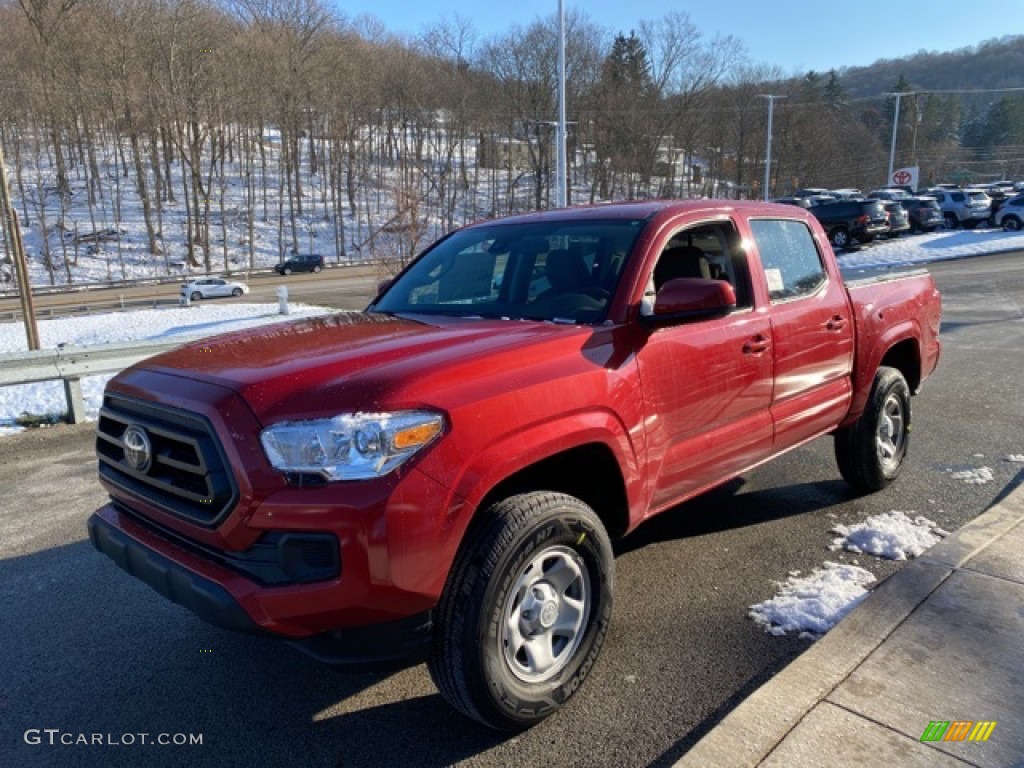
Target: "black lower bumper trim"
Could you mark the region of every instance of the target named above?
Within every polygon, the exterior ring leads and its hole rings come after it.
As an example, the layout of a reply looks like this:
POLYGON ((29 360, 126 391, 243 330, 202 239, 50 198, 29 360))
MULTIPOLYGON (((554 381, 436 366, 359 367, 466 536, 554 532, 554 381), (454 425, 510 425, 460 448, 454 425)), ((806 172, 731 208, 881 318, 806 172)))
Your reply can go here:
POLYGON ((190 610, 211 624, 230 629, 248 632, 261 632, 260 628, 223 587, 190 571, 179 564, 148 548, 98 516, 93 514, 88 521, 89 534, 94 547, 114 561, 119 567, 144 582, 165 597, 190 610))

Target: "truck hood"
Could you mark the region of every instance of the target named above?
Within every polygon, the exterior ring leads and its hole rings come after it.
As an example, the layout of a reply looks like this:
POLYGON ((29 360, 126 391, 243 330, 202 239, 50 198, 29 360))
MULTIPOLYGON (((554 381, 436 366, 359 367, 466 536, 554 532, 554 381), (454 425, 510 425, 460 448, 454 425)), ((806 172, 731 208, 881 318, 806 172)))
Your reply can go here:
POLYGON ((262 423, 324 417, 345 410, 370 411, 430 404, 444 387, 438 386, 440 374, 453 385, 472 371, 490 376, 519 369, 534 357, 548 357, 550 350, 541 355, 535 348, 566 340, 576 352, 593 329, 527 321, 437 317, 397 318, 379 314, 343 313, 249 329, 191 343, 151 358, 134 367, 211 383, 233 390, 244 398, 262 423))

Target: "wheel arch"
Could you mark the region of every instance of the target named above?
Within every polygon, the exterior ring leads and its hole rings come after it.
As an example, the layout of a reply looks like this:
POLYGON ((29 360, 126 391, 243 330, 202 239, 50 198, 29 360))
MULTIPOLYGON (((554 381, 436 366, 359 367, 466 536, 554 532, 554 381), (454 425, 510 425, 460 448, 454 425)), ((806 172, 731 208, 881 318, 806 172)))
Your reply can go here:
POLYGON ((579 499, 592 508, 601 520, 611 537, 621 537, 629 529, 629 505, 625 482, 620 465, 610 447, 598 441, 579 445, 545 457, 521 468, 500 481, 484 494, 475 512, 474 517, 502 499, 521 493, 533 491, 550 491, 564 493, 579 499))

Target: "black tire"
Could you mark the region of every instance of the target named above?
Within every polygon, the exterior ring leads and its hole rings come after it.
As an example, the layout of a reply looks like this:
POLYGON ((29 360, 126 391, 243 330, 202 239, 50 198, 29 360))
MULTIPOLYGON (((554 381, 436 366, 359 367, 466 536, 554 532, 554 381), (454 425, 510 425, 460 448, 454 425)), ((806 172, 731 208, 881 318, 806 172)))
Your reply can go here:
POLYGON ((433 641, 428 660, 428 669, 443 698, 457 710, 491 728, 516 732, 531 727, 564 706, 585 680, 597 658, 609 628, 613 599, 613 555, 609 538, 599 518, 586 504, 571 496, 546 491, 512 496, 491 507, 473 524, 457 556, 438 607, 433 641))
POLYGON ((829 236, 831 244, 837 248, 847 248, 850 244, 850 237, 848 232, 844 227, 833 229, 829 236))
POLYGON ((202 294, 198 291, 193 291, 190 296, 190 300, 193 301, 197 301, 201 299, 202 298, 202 294))
POLYGON ((233 297, 237 297, 242 296, 243 292, 241 288, 234 288, 231 294, 233 297))
POLYGON ((320 265, 315 265, 312 270, 315 273, 319 273, 322 269, 320 265))
POLYGON ((290 275, 292 272, 291 268, 286 267, 282 270, 282 274, 286 276, 290 275))
POLYGON ((1021 231, 1022 221, 1017 217, 1012 215, 1008 215, 1003 218, 1002 225, 1003 230, 1008 231, 1021 231))
POLYGON ((907 453, 911 423, 911 393, 908 385, 900 370, 888 367, 880 367, 876 374, 865 410, 855 423, 835 432, 835 454, 841 475, 856 491, 864 493, 882 490, 897 478, 901 470, 907 453))
POLYGON ((955 213, 950 212, 944 213, 944 225, 946 229, 957 229, 959 222, 955 213))

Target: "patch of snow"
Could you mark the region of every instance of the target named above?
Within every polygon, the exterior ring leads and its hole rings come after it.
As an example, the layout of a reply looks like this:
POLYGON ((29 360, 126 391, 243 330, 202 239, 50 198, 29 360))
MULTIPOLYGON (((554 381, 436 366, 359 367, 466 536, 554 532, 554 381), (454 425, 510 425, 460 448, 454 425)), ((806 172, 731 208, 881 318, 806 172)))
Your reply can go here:
POLYGON ((1019 232, 1011 233, 989 228, 970 230, 939 230, 933 233, 922 234, 879 242, 854 252, 842 252, 836 253, 843 268, 875 267, 902 264, 918 264, 955 259, 1024 248, 1024 233, 1019 232))
POLYGON ((836 624, 868 594, 864 587, 875 580, 874 575, 860 567, 840 563, 826 562, 823 567, 804 577, 789 577, 774 597, 751 607, 748 615, 772 635, 783 635, 789 632, 806 633, 813 637, 821 636, 836 624))
POLYGON ((978 485, 985 484, 994 480, 994 475, 992 469, 986 466, 978 468, 954 472, 950 475, 952 479, 962 481, 967 484, 974 485, 978 485))
POLYGON ((831 550, 844 549, 858 554, 865 553, 891 560, 904 560, 918 556, 948 534, 934 522, 922 516, 918 516, 912 519, 903 511, 893 511, 872 516, 854 526, 837 525, 831 530, 842 535, 829 546, 831 550))
POLYGON ((1004 460, 1008 462, 1015 463, 1024 463, 1024 454, 1011 454, 1006 456, 1004 460))

